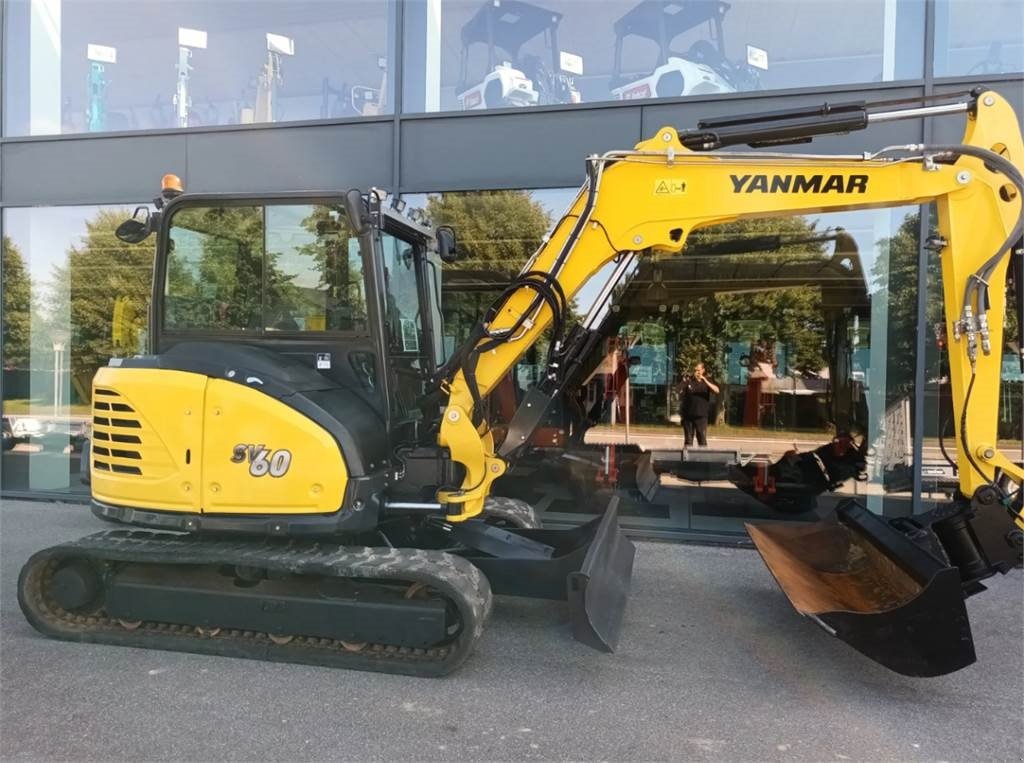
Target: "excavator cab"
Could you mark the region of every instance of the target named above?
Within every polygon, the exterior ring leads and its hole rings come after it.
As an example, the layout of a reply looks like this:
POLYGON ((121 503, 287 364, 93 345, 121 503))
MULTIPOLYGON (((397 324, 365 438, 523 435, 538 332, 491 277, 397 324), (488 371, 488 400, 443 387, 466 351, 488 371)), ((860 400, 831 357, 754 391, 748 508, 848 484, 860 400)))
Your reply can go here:
POLYGON ((145 531, 108 531, 38 552, 22 571, 19 600, 30 623, 52 637, 431 676, 447 674, 467 658, 490 612, 492 592, 565 601, 575 638, 609 652, 618 642, 635 549, 621 533, 614 502, 598 519, 571 530, 542 529, 531 505, 490 497, 468 518, 440 498, 468 474, 438 442, 443 390, 437 377, 441 355, 441 264, 458 258, 455 231, 426 227, 422 213, 383 193, 185 194, 178 178, 168 175, 153 211, 141 209, 118 229, 121 240, 136 242, 157 234, 148 354, 112 359, 93 379, 89 482, 94 516, 145 531))

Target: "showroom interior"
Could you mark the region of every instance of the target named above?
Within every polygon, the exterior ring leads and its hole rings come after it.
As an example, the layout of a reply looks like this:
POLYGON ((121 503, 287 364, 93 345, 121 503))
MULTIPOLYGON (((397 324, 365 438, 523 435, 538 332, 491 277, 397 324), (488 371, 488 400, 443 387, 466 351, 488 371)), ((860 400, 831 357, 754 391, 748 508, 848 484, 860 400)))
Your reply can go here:
MULTIPOLYGON (((1016 0, 857 0, 853 3, 683 0, 420 0, 283 2, 197 2, 129 4, 107 0, 4 0, 0 32, 0 190, 3 455, 0 488, 5 496, 87 501, 88 489, 80 480, 92 374, 109 359, 147 352, 153 243, 125 244, 113 235, 118 223, 152 200, 165 173, 179 175, 188 193, 272 193, 381 188, 409 212, 457 230, 462 260, 443 265, 439 297, 444 326, 436 351, 449 355, 504 284, 520 270, 577 193, 587 155, 633 146, 665 125, 684 128, 704 119, 832 102, 910 100, 991 87, 1024 111, 1024 7, 1016 0)), ((746 519, 816 519, 844 497, 860 496, 871 510, 891 517, 923 512, 948 496, 955 480, 943 453, 951 434, 940 268, 928 245, 935 211, 926 205, 733 222, 694 232, 681 256, 638 257, 602 315, 604 339, 570 397, 548 415, 532 448, 496 491, 530 501, 553 524, 579 523, 617 494, 623 527, 647 537, 737 539, 746 519), (824 493, 786 500, 755 487, 761 469, 838 443, 863 453, 862 463, 824 493), (719 388, 709 417, 709 458, 660 459, 652 454, 681 452, 680 385, 699 362, 719 388)), ((893 122, 792 147, 796 152, 858 153, 887 145, 959 141, 964 117, 893 122)), ((998 418, 1001 446, 1024 460, 1024 376, 1018 366, 1021 327, 1008 326, 998 418)), ((264 219, 265 260, 274 256, 300 282, 302 220, 264 219)), ((524 355, 507 384, 511 399, 520 399, 543 371, 540 351, 524 355)), ((572 310, 582 317, 598 294, 597 280, 579 293, 572 310)), ((291 317, 290 331, 331 331, 331 327, 291 317)), ((243 342, 247 332, 270 330, 267 321, 230 327, 243 342)))

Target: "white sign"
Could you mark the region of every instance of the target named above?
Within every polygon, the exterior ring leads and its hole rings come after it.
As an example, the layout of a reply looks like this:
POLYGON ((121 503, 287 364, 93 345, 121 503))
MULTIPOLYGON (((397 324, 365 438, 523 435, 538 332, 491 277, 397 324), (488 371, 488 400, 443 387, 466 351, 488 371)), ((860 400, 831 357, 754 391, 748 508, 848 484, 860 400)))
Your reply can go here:
POLYGON ((319 370, 329 370, 332 366, 330 353, 316 353, 316 368, 319 370))
POLYGON ((266 33, 267 48, 269 51, 284 55, 290 56, 294 55, 294 39, 282 35, 266 33))
POLYGON ((402 318, 400 320, 403 350, 405 352, 419 352, 419 337, 417 325, 414 319, 402 318))
POLYGON ((653 383, 654 379, 654 369, 650 366, 641 365, 631 368, 631 378, 634 383, 644 385, 649 385, 653 383))
POLYGON ((180 27, 178 29, 178 45, 198 49, 206 49, 207 45, 207 31, 180 27))
POLYGON ((116 63, 116 48, 108 46, 89 43, 87 46, 87 58, 91 61, 102 63, 108 63, 112 64, 116 63))
POLYGON ((563 71, 580 76, 583 74, 583 57, 578 55, 564 51, 560 51, 560 67, 563 71))
POLYGON ((748 65, 764 70, 768 70, 768 55, 767 51, 750 45, 746 45, 747 57, 747 61, 748 65))

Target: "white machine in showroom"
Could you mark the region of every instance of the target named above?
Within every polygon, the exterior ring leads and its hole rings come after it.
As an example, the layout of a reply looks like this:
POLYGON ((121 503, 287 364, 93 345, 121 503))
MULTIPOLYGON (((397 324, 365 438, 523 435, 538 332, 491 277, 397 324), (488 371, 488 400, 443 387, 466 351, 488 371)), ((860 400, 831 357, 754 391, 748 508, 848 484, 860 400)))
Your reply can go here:
POLYGON ((610 85, 613 96, 619 100, 702 95, 760 89, 758 69, 767 69, 768 54, 764 50, 747 45, 747 63, 737 63, 726 58, 722 22, 730 5, 718 0, 644 0, 618 20, 614 26, 616 37, 612 75, 610 85), (623 42, 630 35, 655 43, 658 48, 658 56, 654 70, 636 77, 623 74, 623 42), (674 51, 671 46, 681 35, 703 25, 707 25, 707 38, 695 40, 685 52, 674 51))
POLYGON ((570 74, 582 75, 582 57, 558 50, 557 29, 562 15, 519 0, 488 0, 463 27, 461 32, 462 48, 459 83, 456 89, 458 101, 463 110, 541 105, 563 103, 578 103, 582 100, 570 74), (470 50, 479 43, 486 46, 486 73, 480 81, 469 77, 470 50), (543 36, 543 55, 522 53, 524 45, 539 36, 543 36))

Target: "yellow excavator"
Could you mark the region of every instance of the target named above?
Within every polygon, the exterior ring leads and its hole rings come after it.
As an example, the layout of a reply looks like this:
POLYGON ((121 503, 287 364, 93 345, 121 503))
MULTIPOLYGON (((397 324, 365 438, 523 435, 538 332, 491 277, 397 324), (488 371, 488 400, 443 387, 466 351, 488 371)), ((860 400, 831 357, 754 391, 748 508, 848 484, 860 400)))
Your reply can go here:
POLYGON ((18 591, 23 613, 39 631, 54 638, 423 675, 446 675, 466 659, 485 625, 494 592, 567 600, 575 637, 610 652, 619 640, 635 550, 619 529, 615 500, 591 523, 569 530, 542 529, 528 505, 490 494, 554 399, 597 344, 596 317, 635 258, 657 253, 687 256, 687 236, 699 228, 739 219, 935 203, 939 230, 929 243, 942 265, 960 485, 956 499, 926 514, 888 520, 847 499, 826 522, 748 524, 750 537, 796 609, 870 658, 900 673, 922 677, 949 673, 976 660, 964 599, 1020 561, 1024 470, 997 448, 997 415, 1009 276, 1014 280, 1018 326, 1024 318, 1021 240, 1024 151, 1019 121, 1006 101, 993 91, 979 90, 917 101, 852 102, 703 121, 688 131, 665 127, 634 148, 588 157, 586 183, 528 263, 446 361, 438 308, 441 265, 458 257, 454 230, 427 228, 382 193, 186 194, 172 175, 151 208, 142 207, 118 229, 120 239, 138 242, 155 233, 156 255, 150 322, 152 354, 112 360, 95 375, 92 392, 93 434, 87 457, 94 515, 123 526, 37 552, 22 569, 18 591), (848 156, 782 152, 781 147, 888 121, 951 115, 967 118, 963 140, 946 145, 899 145, 848 156), (544 331, 550 332, 544 379, 527 393, 498 443, 483 413, 487 395, 544 331), (577 326, 566 325, 570 302, 586 280, 614 262, 593 311, 577 326))

